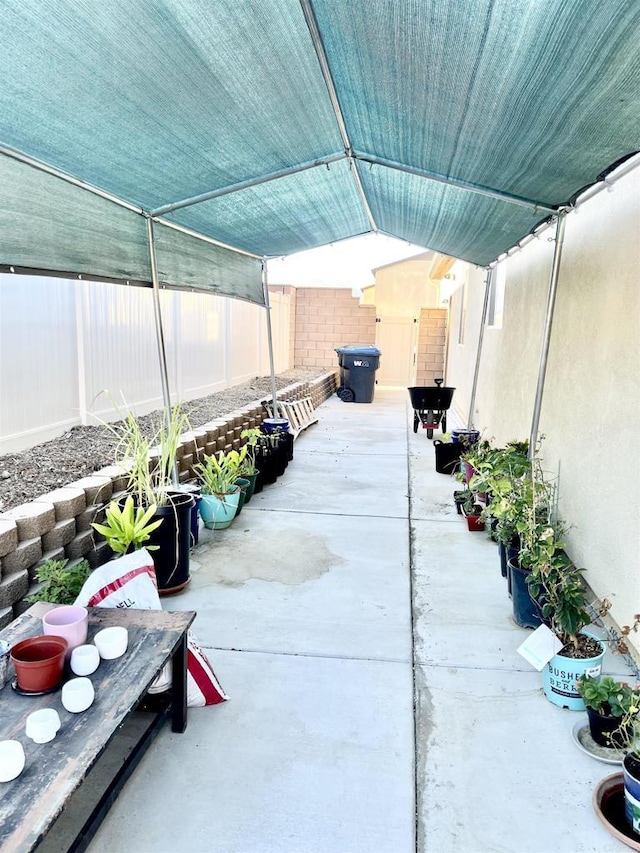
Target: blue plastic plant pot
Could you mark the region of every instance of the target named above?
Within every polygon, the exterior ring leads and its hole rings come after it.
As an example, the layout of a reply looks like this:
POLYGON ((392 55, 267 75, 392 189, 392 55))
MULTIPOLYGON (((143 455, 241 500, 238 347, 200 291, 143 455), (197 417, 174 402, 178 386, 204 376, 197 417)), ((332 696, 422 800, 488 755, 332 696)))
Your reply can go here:
POLYGON ((577 689, 577 681, 584 676, 598 677, 601 673, 602 663, 606 649, 598 637, 593 637, 600 642, 601 650, 600 654, 592 658, 576 659, 563 656, 556 654, 543 670, 543 686, 545 695, 553 704, 574 711, 586 711, 585 704, 577 689))
POLYGON ((519 567, 513 560, 508 560, 508 576, 511 581, 511 592, 514 622, 520 627, 531 628, 537 628, 542 624, 542 620, 537 602, 532 598, 527 580, 529 572, 519 567))
POLYGON ((462 429, 459 429, 451 431, 451 441, 455 444, 459 443, 461 438, 466 444, 474 444, 478 442, 480 438, 480 433, 478 430, 462 429))
POLYGON ((236 485, 234 493, 227 494, 220 498, 215 495, 202 495, 199 509, 200 515, 205 525, 209 529, 223 529, 229 527, 236 515, 240 496, 240 487, 236 485))
POLYGON ((262 422, 261 426, 265 433, 271 433, 279 429, 283 431, 287 431, 289 427, 289 420, 282 418, 265 418, 262 422))
POLYGON ((640 836, 640 760, 630 753, 625 756, 623 763, 624 790, 625 804, 625 817, 632 830, 640 836))

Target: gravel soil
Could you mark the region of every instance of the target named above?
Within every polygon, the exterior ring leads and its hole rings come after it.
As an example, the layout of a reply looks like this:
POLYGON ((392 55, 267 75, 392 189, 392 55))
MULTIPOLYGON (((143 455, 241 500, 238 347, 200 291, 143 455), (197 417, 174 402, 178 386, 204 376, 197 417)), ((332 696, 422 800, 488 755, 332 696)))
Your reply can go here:
MULTIPOLYGON (((5 511, 98 470, 112 463, 116 439, 104 426, 77 426, 59 437, 21 452, 0 456, 0 511, 5 511)), ((183 408, 194 428, 269 394, 271 386, 269 377, 257 377, 252 380, 217 393, 185 403, 183 408)), ((280 389, 295 382, 309 380, 327 371, 312 368, 295 368, 276 376, 276 387, 280 389)), ((142 429, 149 437, 155 434, 163 412, 159 410, 139 418, 142 429)))

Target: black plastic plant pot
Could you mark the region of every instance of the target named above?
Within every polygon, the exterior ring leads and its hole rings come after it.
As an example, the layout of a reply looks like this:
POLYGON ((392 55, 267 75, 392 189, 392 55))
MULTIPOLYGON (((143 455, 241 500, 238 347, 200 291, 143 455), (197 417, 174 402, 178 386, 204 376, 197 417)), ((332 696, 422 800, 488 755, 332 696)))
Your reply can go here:
POLYGON ((294 453, 294 436, 287 431, 283 435, 284 443, 286 448, 287 458, 287 462, 293 461, 294 453))
POLYGON ((435 453, 435 470, 439 473, 453 475, 458 468, 460 457, 464 449, 462 445, 444 442, 436 438, 433 442, 435 453))
POLYGON ((272 454, 276 477, 278 477, 285 473, 288 463, 288 449, 285 442, 281 439, 280 439, 277 445, 273 449, 273 454, 272 454))
POLYGON ((498 542, 498 551, 500 563, 501 573, 502 577, 507 578, 507 561, 506 548, 503 542, 498 542))
POLYGON ((621 732, 616 732, 620 725, 622 718, 602 713, 587 706, 586 709, 588 717, 591 736, 596 743, 604 747, 616 749, 624 746, 625 738, 621 732))
POLYGON ((509 567, 510 562, 517 566, 520 565, 519 559, 520 551, 520 546, 519 539, 515 538, 510 544, 506 546, 507 576, 506 574, 507 580, 508 594, 511 599, 512 595, 512 583, 511 574, 509 567))
POLYGON ((271 448, 258 448, 255 462, 258 473, 256 484, 255 492, 261 491, 264 485, 275 483, 277 476, 273 453, 271 448))
POLYGON ((543 623, 537 602, 532 598, 527 580, 529 572, 509 561, 508 565, 511 579, 513 614, 513 619, 518 626, 526 628, 537 628, 543 623))
POLYGON ((176 492, 189 494, 194 497, 194 504, 191 510, 190 529, 190 546, 192 550, 199 543, 199 524, 198 507, 201 500, 201 487, 193 483, 183 483, 175 487, 176 492))
POLYGON ((160 595, 170 595, 181 591, 190 582, 190 562, 191 514, 195 501, 193 495, 178 492, 170 494, 168 504, 157 508, 154 518, 163 518, 163 523, 152 532, 148 544, 158 546, 158 550, 151 551, 160 595))

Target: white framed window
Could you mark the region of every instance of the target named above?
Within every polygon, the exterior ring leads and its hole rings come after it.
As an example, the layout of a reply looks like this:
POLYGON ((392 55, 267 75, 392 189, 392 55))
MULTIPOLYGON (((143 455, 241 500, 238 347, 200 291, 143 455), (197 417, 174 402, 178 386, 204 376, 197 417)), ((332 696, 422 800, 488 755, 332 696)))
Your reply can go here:
POLYGON ((498 328, 502 328, 503 322, 503 314, 506 284, 506 262, 496 264, 490 279, 490 285, 486 324, 489 327, 498 328))

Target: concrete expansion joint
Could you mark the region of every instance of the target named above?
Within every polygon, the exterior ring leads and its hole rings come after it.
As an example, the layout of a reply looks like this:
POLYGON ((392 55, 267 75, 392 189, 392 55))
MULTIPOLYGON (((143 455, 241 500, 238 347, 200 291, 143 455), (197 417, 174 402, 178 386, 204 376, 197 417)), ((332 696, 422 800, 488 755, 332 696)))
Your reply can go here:
MULTIPOLYGON (((524 666, 522 668, 513 666, 507 666, 503 667, 497 666, 476 666, 449 662, 445 663, 440 663, 429 661, 416 660, 416 664, 422 667, 435 670, 446 670, 455 671, 459 670, 483 673, 495 672, 508 673, 522 673, 531 674, 531 668, 524 666)), ((541 687, 534 692, 539 692, 543 689, 541 687)))
POLYGON ((291 652, 280 650, 259 649, 216 646, 207 646, 207 650, 247 654, 264 655, 280 657, 296 657, 314 659, 341 660, 348 661, 382 663, 383 664, 411 666, 411 661, 407 659, 395 658, 373 657, 368 657, 339 654, 300 652, 291 652))
POLYGON ((337 517, 344 518, 360 518, 383 519, 391 519, 406 520, 406 515, 394 515, 389 513, 381 514, 359 513, 348 513, 323 511, 304 509, 269 507, 248 507, 247 512, 257 511, 258 512, 271 512, 284 513, 298 515, 316 515, 337 517))
MULTIPOLYGON (((365 451, 362 452, 354 451, 349 448, 342 450, 304 450, 296 451, 296 456, 300 455, 319 456, 330 456, 339 457, 343 456, 354 457, 364 457, 371 458, 372 454, 365 451)), ((388 452, 382 453, 376 452, 374 458, 395 458, 406 459, 406 454, 401 452, 393 453, 388 452)))

